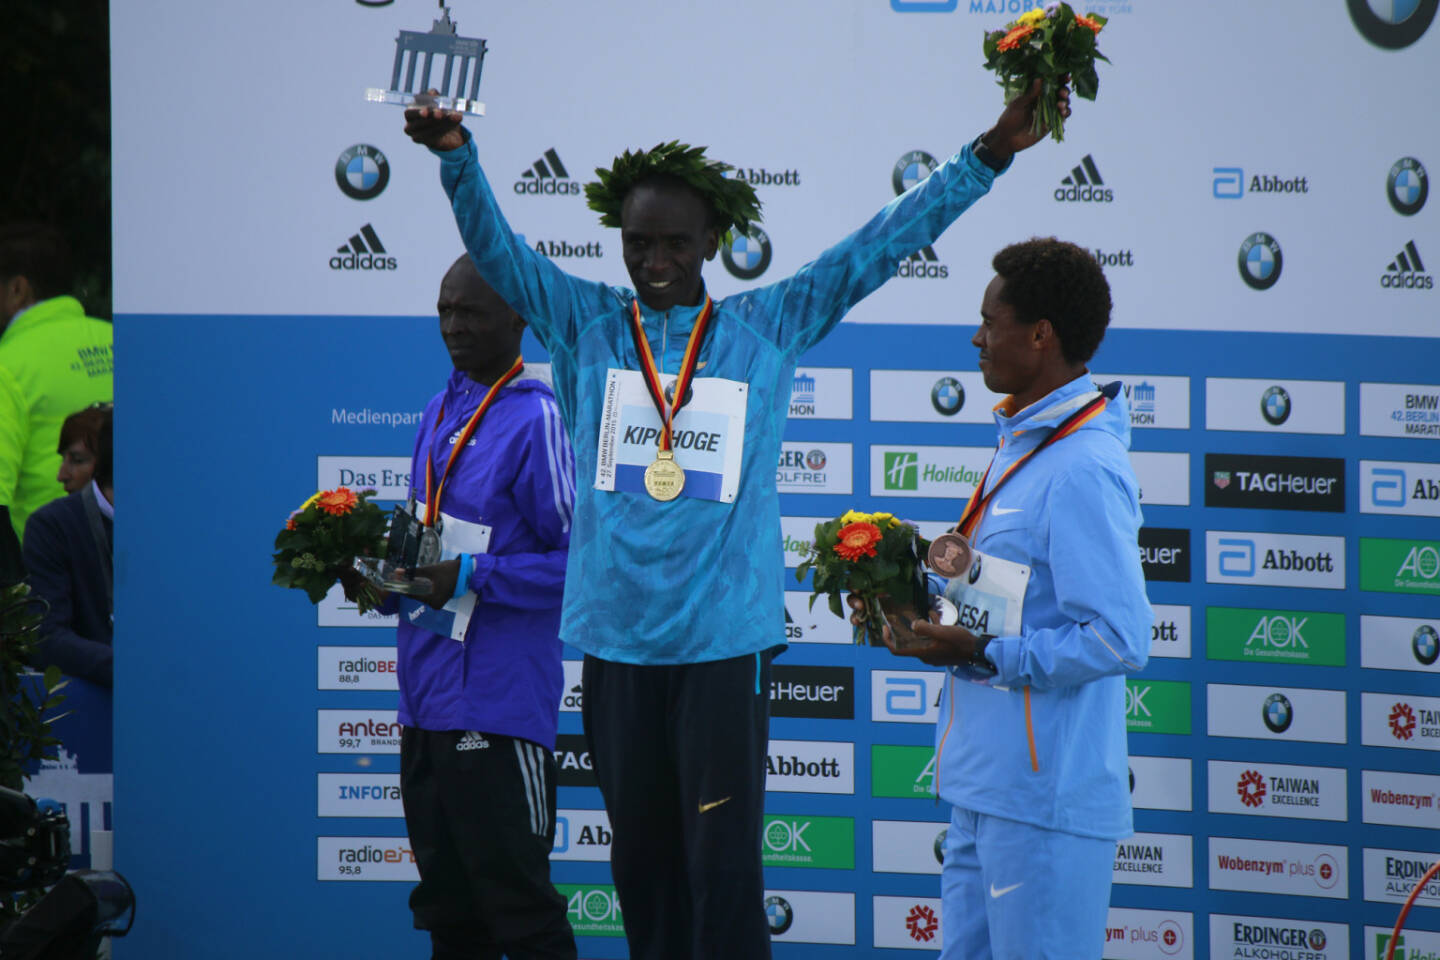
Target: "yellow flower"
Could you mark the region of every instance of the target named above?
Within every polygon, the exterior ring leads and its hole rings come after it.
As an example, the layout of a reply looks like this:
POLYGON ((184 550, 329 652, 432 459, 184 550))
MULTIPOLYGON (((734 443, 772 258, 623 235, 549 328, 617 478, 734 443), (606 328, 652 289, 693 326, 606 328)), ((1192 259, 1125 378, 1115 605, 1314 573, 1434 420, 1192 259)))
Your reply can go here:
POLYGON ((886 512, 877 512, 870 515, 871 521, 877 524, 884 524, 888 526, 895 526, 898 522, 894 515, 886 512))
POLYGON ((1035 8, 1020 16, 1015 23, 1020 24, 1034 24, 1045 19, 1046 14, 1043 8, 1035 8))
POLYGON ((843 526, 858 522, 872 522, 872 515, 854 510, 849 510, 840 518, 840 522, 843 526))

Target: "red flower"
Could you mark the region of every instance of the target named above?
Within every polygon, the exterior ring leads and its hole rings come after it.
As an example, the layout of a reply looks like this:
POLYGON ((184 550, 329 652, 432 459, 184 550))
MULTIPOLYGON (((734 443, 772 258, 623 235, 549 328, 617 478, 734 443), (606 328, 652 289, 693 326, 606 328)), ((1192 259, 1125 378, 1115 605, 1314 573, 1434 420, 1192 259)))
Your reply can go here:
POLYGON ((1004 52, 1016 47, 1036 29, 1033 25, 1027 24, 1014 28, 1003 38, 999 41, 996 48, 998 52, 1004 52))
POLYGON ((292 531, 296 529, 296 517, 299 515, 300 511, 293 511, 286 520, 285 530, 292 531))
POLYGON ((1080 15, 1076 15, 1075 22, 1079 25, 1089 29, 1096 35, 1102 30, 1102 24, 1085 16, 1080 15))
POLYGON ((881 541, 882 533, 876 524, 865 522, 856 522, 843 527, 838 533, 839 541, 834 547, 834 552, 846 560, 854 561, 863 556, 877 556, 877 551, 875 545, 881 541))
POLYGON ((342 516, 349 513, 359 501, 356 495, 344 486, 322 493, 317 502, 319 509, 334 516, 342 516))

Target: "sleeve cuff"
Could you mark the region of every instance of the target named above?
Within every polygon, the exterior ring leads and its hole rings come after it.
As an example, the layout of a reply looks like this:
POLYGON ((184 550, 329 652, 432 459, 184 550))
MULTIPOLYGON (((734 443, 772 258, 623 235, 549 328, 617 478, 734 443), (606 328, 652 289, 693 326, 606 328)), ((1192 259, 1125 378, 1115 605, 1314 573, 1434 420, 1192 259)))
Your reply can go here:
POLYGON ((474 562, 474 568, 469 578, 469 589, 478 595, 482 594, 482 589, 495 569, 497 559, 494 555, 486 553, 473 554, 474 562))

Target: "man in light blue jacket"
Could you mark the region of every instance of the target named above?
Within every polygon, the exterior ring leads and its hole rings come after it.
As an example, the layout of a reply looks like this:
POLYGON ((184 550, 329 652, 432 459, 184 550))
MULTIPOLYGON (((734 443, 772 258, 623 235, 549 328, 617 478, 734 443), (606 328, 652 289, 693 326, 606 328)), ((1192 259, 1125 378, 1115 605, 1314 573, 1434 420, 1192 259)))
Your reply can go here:
POLYGON ((613 828, 611 864, 633 960, 770 956, 759 850, 767 760, 769 659, 783 644, 783 563, 775 472, 795 364, 853 305, 895 274, 899 261, 933 241, 979 197, 1016 152, 1039 141, 1031 126, 1040 83, 1005 109, 996 125, 791 278, 715 302, 707 294, 700 272, 728 229, 759 217, 752 191, 698 151, 674 143, 623 156, 586 192, 606 225, 619 226, 621 253, 634 290, 572 277, 519 239, 505 221, 458 114, 427 108, 407 110, 407 134, 434 150, 466 249, 487 282, 523 316, 551 355, 555 393, 576 453, 577 496, 561 626, 561 639, 584 652, 583 711, 592 760, 613 828))
POLYGON ((888 639, 923 643, 896 651, 948 669, 937 726, 936 791, 953 807, 942 866, 943 960, 1044 960, 1049 957, 1094 960, 1102 955, 1116 841, 1132 833, 1125 717, 1125 676, 1143 668, 1148 659, 1153 615, 1146 596, 1138 545, 1141 516, 1137 483, 1128 459, 1129 417, 1117 384, 1097 390, 1085 368, 1109 325, 1109 287, 1095 258, 1079 247, 1053 239, 1035 239, 998 252, 974 340, 986 388, 1008 396, 994 409, 1000 445, 960 524, 974 546, 973 562, 955 572, 944 593, 958 611, 955 626, 892 618, 888 639))

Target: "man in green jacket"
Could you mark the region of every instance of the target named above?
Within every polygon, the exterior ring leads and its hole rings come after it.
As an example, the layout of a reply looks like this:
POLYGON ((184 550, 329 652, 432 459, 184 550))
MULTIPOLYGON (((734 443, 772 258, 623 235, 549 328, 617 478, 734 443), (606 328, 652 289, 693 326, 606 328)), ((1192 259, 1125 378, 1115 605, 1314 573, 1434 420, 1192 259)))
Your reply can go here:
POLYGON ((85 316, 81 303, 67 293, 72 287, 68 247, 56 229, 38 224, 0 224, 0 507, 7 507, 16 535, 22 537, 26 518, 39 507, 65 493, 56 477, 60 464, 59 433, 65 417, 93 403, 113 400, 113 333, 111 324, 85 316))

